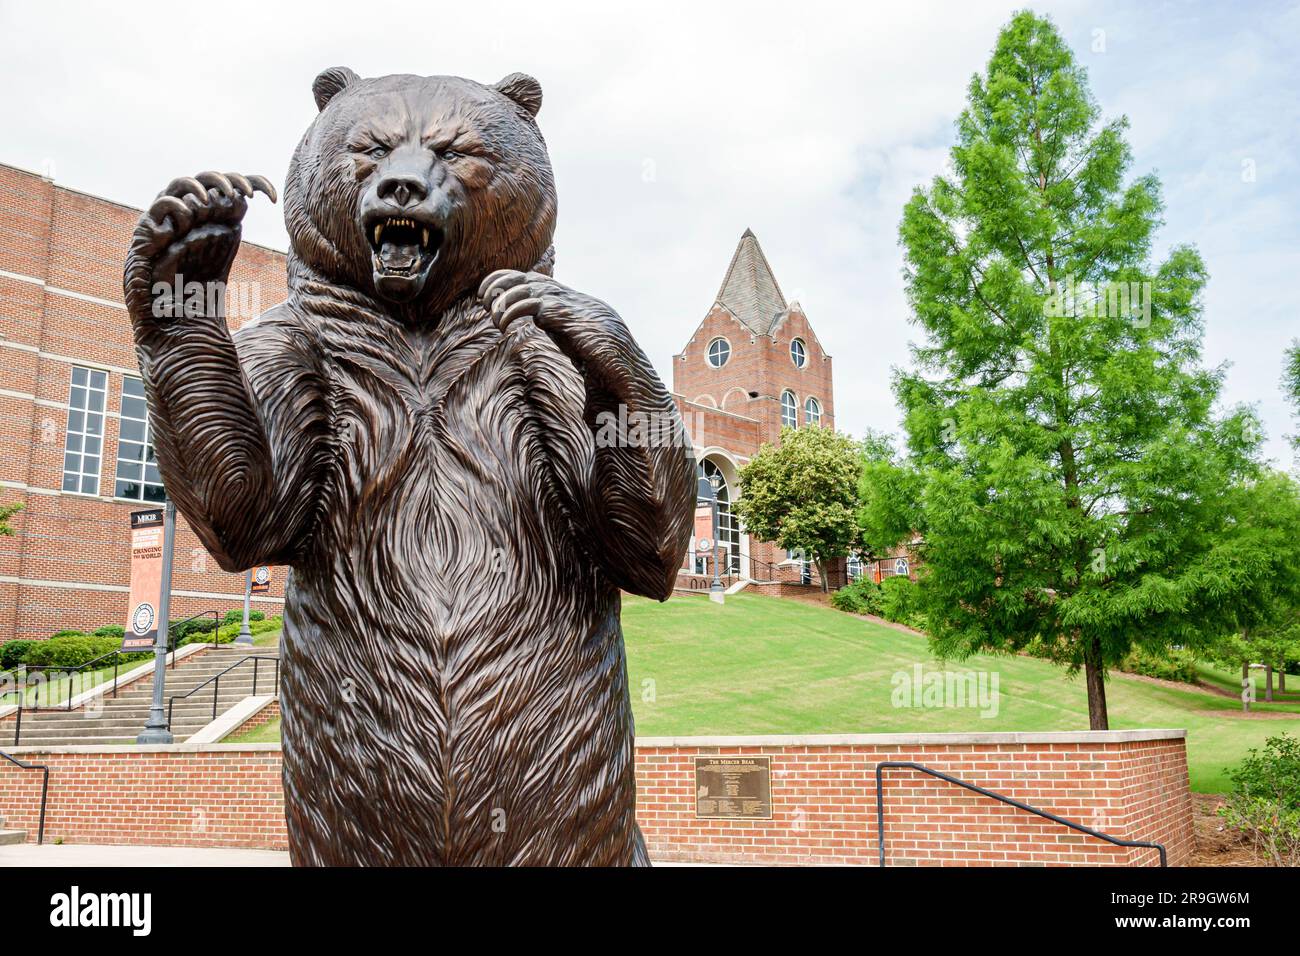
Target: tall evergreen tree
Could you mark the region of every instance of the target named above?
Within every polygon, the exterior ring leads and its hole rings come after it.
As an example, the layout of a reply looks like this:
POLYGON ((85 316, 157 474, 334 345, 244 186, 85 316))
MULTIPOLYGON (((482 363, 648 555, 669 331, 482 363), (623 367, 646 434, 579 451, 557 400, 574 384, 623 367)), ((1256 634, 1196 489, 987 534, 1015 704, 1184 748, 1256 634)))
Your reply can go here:
POLYGON ((871 546, 880 550, 914 530, 923 535, 920 598, 937 650, 957 657, 983 649, 1012 651, 1039 640, 1059 663, 1085 672, 1091 728, 1108 727, 1104 674, 1135 645, 1162 646, 1233 628, 1232 589, 1245 570, 1216 568, 1214 558, 1229 489, 1251 471, 1260 428, 1247 410, 1220 417, 1214 411, 1223 372, 1201 366, 1203 263, 1195 248, 1178 245, 1154 271, 1149 262, 1151 241, 1163 213, 1155 175, 1124 182, 1131 160, 1123 118, 1101 124, 1082 69, 1050 21, 1024 11, 1001 32, 985 73, 973 77, 951 155, 951 173, 916 191, 905 209, 900 229, 909 304, 925 340, 913 348, 914 369, 896 372, 895 391, 904 411, 909 453, 902 461, 868 463, 877 492, 867 487, 863 523, 871 546))

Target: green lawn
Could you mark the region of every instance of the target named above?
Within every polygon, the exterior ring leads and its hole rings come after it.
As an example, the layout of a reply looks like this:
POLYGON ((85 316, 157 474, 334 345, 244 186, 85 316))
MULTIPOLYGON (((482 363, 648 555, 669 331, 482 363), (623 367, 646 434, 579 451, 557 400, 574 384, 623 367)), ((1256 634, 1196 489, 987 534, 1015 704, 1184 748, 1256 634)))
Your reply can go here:
MULTIPOLYGON (((113 679, 114 669, 110 667, 69 674, 52 667, 48 673, 64 675, 42 680, 40 671, 32 671, 29 678, 32 683, 23 691, 24 706, 35 706, 38 702, 42 708, 67 701, 70 689, 74 696, 113 679)), ((16 689, 0 694, 0 705, 18 703, 19 693, 16 689)), ((140 665, 138 661, 120 665, 119 674, 124 674, 140 665)))
MULTIPOLYGON (((945 668, 931 657, 925 639, 827 608, 742 592, 728 598, 721 608, 701 596, 678 595, 664 605, 638 598, 624 598, 623 615, 633 704, 639 736, 661 736, 832 733, 1082 730, 1088 728, 1086 698, 1082 681, 1039 659, 980 655, 947 665, 947 670, 983 672, 998 679, 997 715, 984 718, 978 708, 894 706, 895 674, 911 675, 919 662, 927 673, 945 668)), ((1254 710, 1294 715, 1294 719, 1243 719, 1216 713, 1240 708, 1233 699, 1197 690, 1168 687, 1115 673, 1107 686, 1112 728, 1187 728, 1191 786, 1201 792, 1222 792, 1229 787, 1224 771, 1266 738, 1284 731, 1300 734, 1300 703, 1256 704, 1254 710)), ((279 739, 278 719, 234 741, 265 742, 279 739)), ((1231 676, 1222 671, 1218 678, 1231 688, 1231 676)))
MULTIPOLYGON (((1085 690, 1081 678, 1069 679, 1062 670, 1035 658, 979 656, 946 665, 951 671, 983 671, 998 677, 999 706, 995 717, 981 717, 979 709, 893 707, 894 675, 922 662, 926 672, 943 668, 929 653, 925 639, 834 610, 743 592, 716 606, 703 597, 681 596, 661 605, 640 598, 625 598, 623 616, 638 735, 754 734, 1075 730, 1088 728, 1085 690)), ((1269 736, 1285 731, 1300 733, 1300 703, 1255 704, 1255 711, 1295 714, 1295 719, 1241 719, 1212 713, 1240 708, 1235 700, 1191 689, 1174 689, 1115 673, 1107 684, 1111 728, 1187 728, 1191 784, 1196 791, 1221 792, 1229 786, 1223 771, 1269 736)))
POLYGON ((252 730, 240 735, 225 738, 222 743, 263 743, 278 742, 280 738, 280 719, 278 717, 252 730))

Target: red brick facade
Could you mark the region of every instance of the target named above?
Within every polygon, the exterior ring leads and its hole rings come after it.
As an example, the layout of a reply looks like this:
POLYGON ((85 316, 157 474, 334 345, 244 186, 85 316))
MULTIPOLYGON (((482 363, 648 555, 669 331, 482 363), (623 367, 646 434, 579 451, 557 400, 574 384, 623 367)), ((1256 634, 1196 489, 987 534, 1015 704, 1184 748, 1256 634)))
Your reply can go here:
MULTIPOLYGON (((122 271, 127 243, 141 211, 64 188, 39 175, 0 164, 0 504, 22 503, 24 507, 13 520, 14 537, 0 536, 0 642, 14 638, 43 638, 62 628, 85 629, 126 622, 129 576, 129 512, 150 504, 115 497, 123 380, 140 376, 122 299, 122 271), (70 388, 76 367, 102 375, 105 386, 96 485, 87 493, 62 490, 68 435, 70 388)), ((177 619, 210 609, 228 610, 242 603, 243 578, 221 572, 182 520, 178 523, 172 615, 177 619)), ((285 254, 244 243, 230 278, 247 295, 234 304, 270 306, 286 297, 285 254)), ((284 571, 276 569, 271 594, 256 599, 255 608, 277 614, 282 604, 284 571)), ((251 317, 235 308, 231 327, 251 317)))
MULTIPOLYGON (((832 363, 799 303, 787 302, 754 234, 747 229, 738 244, 716 300, 680 353, 673 358, 673 394, 691 437, 697 460, 710 462, 721 470, 732 499, 738 494, 737 473, 764 444, 778 444, 783 422, 802 427, 811 424, 835 427, 832 363), (793 400, 784 421, 782 399, 787 395, 793 400), (724 361, 710 351, 720 342, 724 361)), ((789 556, 775 544, 754 539, 740 531, 738 535, 739 559, 732 558, 733 571, 757 580, 801 581, 802 566, 787 563, 789 556)), ((829 585, 837 588, 847 580, 843 561, 828 570, 829 585)), ((707 587, 709 581, 684 574, 678 581, 681 587, 707 587)), ((692 567, 692 557, 687 555, 686 568, 692 567)))
MULTIPOLYGON (((1164 843, 1172 866, 1190 862, 1193 838, 1184 731, 1129 731, 1068 734, 874 735, 834 738, 647 738, 636 742, 637 817, 653 859, 778 864, 876 864, 878 852, 874 776, 877 761, 917 761, 1118 837, 1164 843), (712 755, 765 755, 771 758, 771 820, 698 819, 693 758, 712 755)), ((51 773, 46 840, 85 843, 286 848, 279 744, 61 749, 50 754, 18 749, 20 759, 49 766, 51 773)), ((1155 850, 1117 847, 914 771, 887 770, 885 788, 888 865, 1156 865, 1155 850)), ((41 774, 0 765, 0 818, 35 837, 41 774)))

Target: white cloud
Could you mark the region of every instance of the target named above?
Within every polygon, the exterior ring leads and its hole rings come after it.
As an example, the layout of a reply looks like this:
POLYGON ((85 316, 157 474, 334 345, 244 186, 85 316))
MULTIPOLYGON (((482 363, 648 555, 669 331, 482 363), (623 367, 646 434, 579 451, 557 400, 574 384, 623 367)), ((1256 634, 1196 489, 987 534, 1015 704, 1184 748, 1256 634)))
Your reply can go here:
MULTIPOLYGON (((835 361, 839 424, 850 431, 897 426, 888 368, 906 362, 910 329, 899 275, 898 220, 909 191, 941 170, 970 75, 981 68, 1015 3, 800 4, 524 4, 433 5, 389 0, 381 10, 344 3, 87 6, 53 3, 0 7, 1 161, 37 168, 51 158, 62 183, 141 206, 173 175, 209 168, 266 173, 278 182, 312 113, 310 81, 324 67, 345 63, 365 75, 399 72, 458 74, 489 82, 518 69, 538 76, 546 94, 540 119, 552 150, 560 191, 559 276, 617 306, 663 372, 711 303, 740 232, 754 228, 787 294, 800 299, 835 361)), ((1282 342, 1298 331, 1284 291, 1296 273, 1296 64, 1279 53, 1300 22, 1293 7, 1241 13, 1204 7, 1055 3, 1035 5, 1053 15, 1087 67, 1105 114, 1129 114, 1138 173, 1155 167, 1165 181, 1169 224, 1161 240, 1197 242, 1211 264, 1208 359, 1235 361, 1227 397, 1262 402, 1277 458, 1285 453, 1278 436, 1291 428, 1276 389, 1282 342), (1257 156, 1259 189, 1241 189, 1240 159, 1257 156), (1095 28, 1106 29, 1106 53, 1089 50, 1095 28)), ((283 248, 280 211, 260 203, 245 225, 247 238, 283 248)))

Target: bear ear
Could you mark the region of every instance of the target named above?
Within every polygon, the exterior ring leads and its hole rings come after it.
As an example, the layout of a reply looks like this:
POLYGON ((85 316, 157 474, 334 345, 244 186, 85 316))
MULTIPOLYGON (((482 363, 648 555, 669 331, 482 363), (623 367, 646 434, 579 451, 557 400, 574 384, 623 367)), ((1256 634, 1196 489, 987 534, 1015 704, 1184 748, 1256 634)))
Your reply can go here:
POLYGON ((312 90, 318 110, 323 111, 332 98, 345 88, 360 79, 357 73, 346 67, 334 67, 325 70, 318 75, 312 85, 312 90))
POLYGON ((507 76, 495 84, 494 88, 515 102, 531 116, 536 116, 542 103, 542 90, 538 80, 526 74, 516 72, 507 76))

